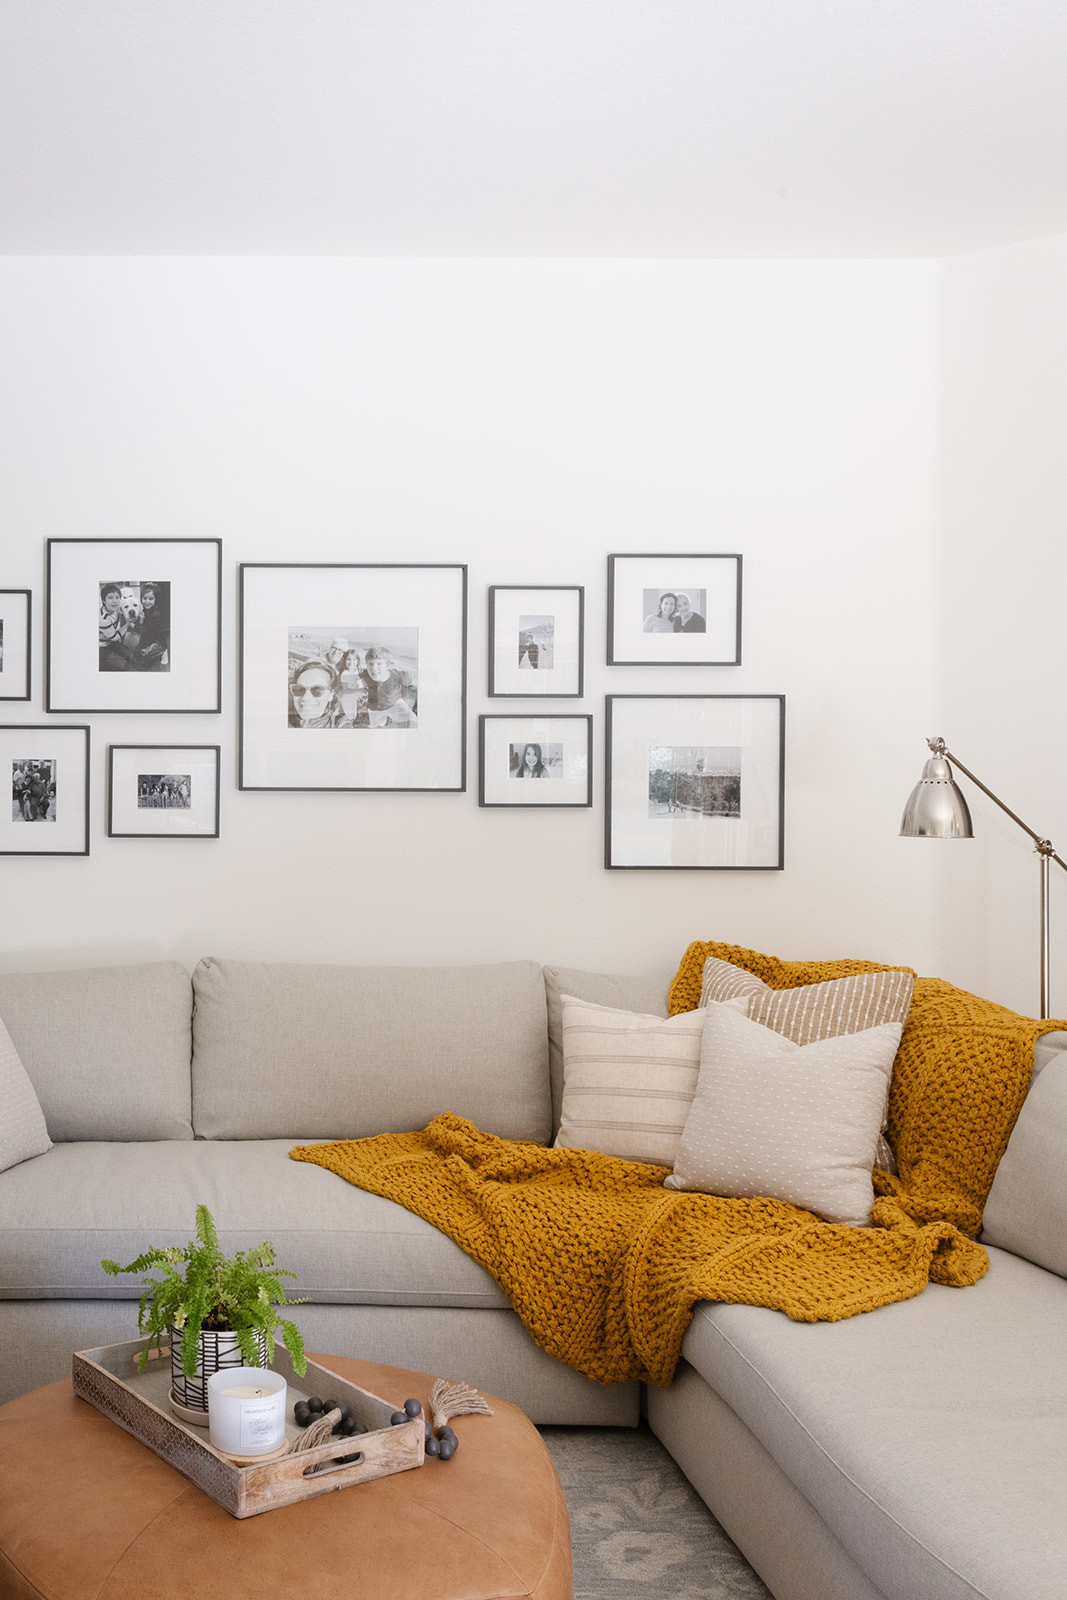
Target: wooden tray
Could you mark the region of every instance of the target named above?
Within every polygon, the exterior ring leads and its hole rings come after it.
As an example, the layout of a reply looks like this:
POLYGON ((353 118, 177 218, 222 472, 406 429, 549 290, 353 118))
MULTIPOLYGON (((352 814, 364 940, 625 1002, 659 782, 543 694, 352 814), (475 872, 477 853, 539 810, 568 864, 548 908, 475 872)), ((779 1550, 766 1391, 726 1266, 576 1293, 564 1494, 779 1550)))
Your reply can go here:
POLYGON ((207 1429, 186 1424, 170 1411, 170 1351, 154 1354, 142 1374, 135 1361, 149 1342, 144 1339, 74 1353, 72 1373, 74 1393, 94 1406, 176 1468, 237 1519, 422 1465, 424 1457, 425 1418, 420 1416, 402 1425, 389 1425, 395 1407, 309 1359, 305 1376, 297 1378, 284 1345, 276 1343, 272 1369, 287 1378, 287 1439, 297 1440, 302 1432, 291 1419, 294 1402, 315 1395, 349 1404, 355 1417, 371 1431, 354 1437, 334 1437, 318 1448, 240 1466, 211 1445, 207 1429), (328 1465, 337 1458, 358 1451, 361 1459, 346 1465, 328 1465))

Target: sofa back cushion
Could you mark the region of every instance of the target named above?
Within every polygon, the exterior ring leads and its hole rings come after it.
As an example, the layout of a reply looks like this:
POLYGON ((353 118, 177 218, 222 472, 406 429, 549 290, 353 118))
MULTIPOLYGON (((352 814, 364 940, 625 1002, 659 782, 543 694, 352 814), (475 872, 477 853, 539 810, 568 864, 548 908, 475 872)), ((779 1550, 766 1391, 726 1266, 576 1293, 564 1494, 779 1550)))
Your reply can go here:
POLYGON ((192 1138, 190 1094, 191 990, 189 974, 183 964, 169 961, 69 971, 0 974, 0 1014, 41 1105, 50 1138, 56 1142, 84 1140, 139 1141, 192 1138))
POLYGON ((198 1137, 225 1139, 263 1138, 340 1139, 419 1129, 445 1110, 470 1119, 483 1130, 500 1136, 546 1142, 550 1129, 546 1010, 541 966, 525 961, 469 967, 370 967, 249 962, 212 957, 201 961, 194 971, 193 1124, 198 1137))
POLYGON ((0 1172, 46 1152, 52 1147, 38 1097, 4 1025, 0 1018, 0 1172))
POLYGON ((1067 1277, 1067 1186, 1064 1181, 1064 1152, 1067 1147, 1067 1033, 1061 1031, 1040 1037, 1035 1048, 1034 1077, 999 1166, 985 1206, 981 1242, 1011 1251, 1062 1277, 1067 1277))

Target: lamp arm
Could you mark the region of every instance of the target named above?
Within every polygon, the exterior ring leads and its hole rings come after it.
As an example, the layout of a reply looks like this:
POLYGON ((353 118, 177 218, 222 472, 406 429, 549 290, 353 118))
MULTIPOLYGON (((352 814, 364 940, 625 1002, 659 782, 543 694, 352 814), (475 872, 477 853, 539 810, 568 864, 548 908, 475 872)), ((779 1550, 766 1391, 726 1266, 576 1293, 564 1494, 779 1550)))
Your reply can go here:
POLYGON ((946 747, 943 738, 927 739, 928 746, 934 754, 942 757, 952 763, 984 793, 1033 840, 1038 853, 1045 858, 1054 861, 1067 872, 1067 863, 1054 850, 1050 841, 1038 834, 953 754, 946 747))

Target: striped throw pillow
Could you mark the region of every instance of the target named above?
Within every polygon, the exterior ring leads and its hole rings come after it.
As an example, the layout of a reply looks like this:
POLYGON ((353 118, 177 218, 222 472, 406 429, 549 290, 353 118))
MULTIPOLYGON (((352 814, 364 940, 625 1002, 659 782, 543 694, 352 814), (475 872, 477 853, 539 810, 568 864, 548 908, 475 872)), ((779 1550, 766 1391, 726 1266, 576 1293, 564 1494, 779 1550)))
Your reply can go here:
MULTIPOLYGON (((695 1010, 669 1018, 623 1011, 562 995, 561 999, 564 1078, 560 1127, 555 1147, 588 1149, 629 1160, 672 1167, 697 1085, 706 1010, 695 1010)), ((748 1003, 744 998, 728 1001, 730 1009, 745 1015, 748 1003)))
MULTIPOLYGON (((890 1023, 904 1024, 911 1005, 914 982, 912 974, 894 970, 855 975, 787 989, 772 989, 752 973, 712 956, 704 964, 700 1007, 740 997, 748 1002, 748 1018, 780 1034, 801 1047, 828 1038, 861 1032, 890 1023)), ((891 1148, 883 1137, 879 1140, 876 1165, 890 1171, 897 1170, 891 1148)))

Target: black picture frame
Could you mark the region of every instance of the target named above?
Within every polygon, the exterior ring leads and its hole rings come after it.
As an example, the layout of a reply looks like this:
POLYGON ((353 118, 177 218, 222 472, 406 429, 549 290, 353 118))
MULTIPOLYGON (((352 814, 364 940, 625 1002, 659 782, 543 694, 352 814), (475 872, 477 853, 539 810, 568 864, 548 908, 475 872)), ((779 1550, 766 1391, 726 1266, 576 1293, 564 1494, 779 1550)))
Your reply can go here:
POLYGON ((6 796, 0 810, 0 855, 88 856, 90 852, 90 727, 64 724, 0 726, 0 783, 6 796))
POLYGON ((784 862, 785 695, 686 695, 608 695, 605 710, 605 867, 611 869, 664 870, 783 870, 784 862))
POLYGON ((1 589, 0 594, 0 701, 28 701, 31 697, 32 663, 31 659, 32 639, 32 595, 31 590, 1 589))
POLYGON ((107 763, 107 837, 112 838, 219 838, 220 829, 220 745, 109 745, 107 763))
POLYGON ((612 554, 608 556, 607 605, 607 665, 664 665, 735 666, 741 663, 742 586, 742 556, 738 554, 612 554))
POLYGON ((221 626, 222 542, 216 538, 50 538, 46 548, 46 640, 45 709, 50 712, 105 712, 150 714, 221 713, 221 626))
POLYGON ((467 571, 462 564, 248 563, 239 567, 239 789, 268 790, 458 792, 466 788, 467 571))
POLYGON ((510 715, 493 713, 479 716, 479 803, 480 807, 555 808, 587 808, 592 805, 593 719, 591 714, 510 715), (536 751, 536 760, 530 761, 530 751, 536 751))
POLYGON ((584 691, 584 586, 572 585, 493 585, 488 590, 488 695, 492 698, 581 698, 584 691))

